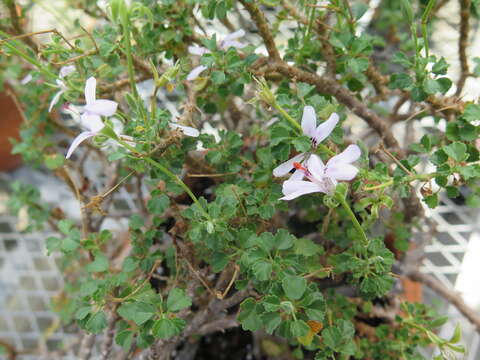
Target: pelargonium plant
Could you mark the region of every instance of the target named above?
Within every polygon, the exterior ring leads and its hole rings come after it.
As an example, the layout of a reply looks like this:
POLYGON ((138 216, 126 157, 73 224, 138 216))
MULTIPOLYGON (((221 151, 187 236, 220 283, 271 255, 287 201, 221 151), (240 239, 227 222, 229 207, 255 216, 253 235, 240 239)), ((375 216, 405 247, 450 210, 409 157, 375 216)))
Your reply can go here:
MULTIPOLYGON (((0 10, 8 15, 0 18, 1 80, 14 86, 26 121, 14 149, 29 165, 48 169, 67 184, 80 207, 79 217, 68 218, 61 204, 44 204, 36 188, 16 182, 10 208, 28 208, 31 231, 49 228, 57 234, 43 240, 47 253, 59 255, 66 286, 51 302, 63 322, 83 333, 77 358, 90 359, 95 342, 100 344, 100 359, 165 359, 224 358, 224 354, 240 354, 238 358, 277 359, 421 359, 425 349, 434 351, 436 359, 453 358, 463 353, 459 328, 446 340, 436 332, 445 321, 431 306, 413 302, 403 286, 411 279, 430 287, 456 305, 458 296, 419 271, 419 256, 412 257, 412 249, 421 249, 433 232, 424 209, 438 206, 441 196, 457 198, 476 208, 480 203, 479 127, 480 105, 464 100, 466 82, 480 75, 478 66, 473 68, 467 43, 480 13, 479 1, 460 1, 458 34, 459 78, 450 77, 448 60, 437 55, 430 41, 447 0, 360 1, 159 0, 64 1, 83 14, 68 33, 46 29, 28 30, 28 1, 3 0, 0 10), (137 206, 126 210, 116 206, 127 192, 137 206), (111 219, 124 220, 122 229, 111 229, 111 219), (435 125, 419 130, 423 120, 435 125), (83 24, 86 15, 93 26, 83 24)), ((479 328, 478 320, 463 302, 462 313, 479 328)))

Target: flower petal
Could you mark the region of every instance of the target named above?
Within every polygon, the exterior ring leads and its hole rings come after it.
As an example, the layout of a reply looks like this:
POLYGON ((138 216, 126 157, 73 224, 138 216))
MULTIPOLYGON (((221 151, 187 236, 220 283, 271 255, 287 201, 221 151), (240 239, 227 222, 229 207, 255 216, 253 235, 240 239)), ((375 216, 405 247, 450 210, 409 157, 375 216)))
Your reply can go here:
POLYGON ((93 104, 95 102, 96 94, 96 79, 93 77, 91 77, 87 79, 85 86, 85 100, 87 105, 93 104))
POLYGON ((316 116, 314 108, 311 106, 305 106, 303 112, 301 125, 303 130, 304 134, 313 138, 315 134, 316 122, 316 116))
POLYGON ((223 50, 227 50, 231 47, 233 47, 237 49, 241 49, 247 46, 247 45, 238 41, 234 40, 229 40, 227 41, 223 41, 221 46, 223 50))
POLYGON ((73 152, 82 142, 90 137, 96 136, 97 134, 97 132, 93 132, 87 131, 88 132, 83 132, 81 133, 74 139, 67 152, 66 159, 69 159, 73 152))
POLYGON ((203 65, 198 65, 200 66, 195 67, 188 75, 186 79, 187 81, 191 81, 197 79, 201 72, 202 72, 207 69, 207 67, 203 65))
POLYGON ((299 170, 295 170, 288 180, 288 181, 301 180, 305 177, 305 175, 304 171, 299 170))
POLYGON ((198 46, 194 45, 196 46, 189 46, 188 49, 189 53, 193 55, 197 55, 201 56, 205 54, 210 52, 207 48, 198 46))
POLYGON ((92 113, 99 115, 106 116, 111 116, 116 112, 118 105, 118 103, 114 101, 101 99, 99 100, 94 100, 94 102, 86 105, 84 109, 89 112, 92 113))
POLYGON ((87 129, 93 132, 97 132, 103 129, 104 125, 102 121, 100 116, 96 114, 88 112, 84 112, 81 116, 80 121, 82 126, 87 129))
POLYGON ((175 123, 169 123, 170 127, 174 129, 180 129, 186 136, 197 137, 200 135, 200 132, 196 129, 192 127, 180 125, 175 123))
POLYGON ((344 151, 337 155, 331 158, 327 163, 327 167, 329 167, 335 164, 348 164, 353 162, 357 160, 361 156, 361 152, 360 148, 356 145, 354 144, 350 144, 344 151))
POLYGON ((317 184, 307 181, 288 180, 283 183, 282 191, 285 196, 279 199, 282 200, 291 200, 300 196, 306 194, 317 192, 325 192, 322 187, 317 184))
POLYGON ((62 78, 69 75, 74 72, 75 72, 76 69, 74 65, 67 65, 69 66, 64 66, 60 69, 59 73, 59 77, 62 78))
POLYGON ((52 108, 57 104, 61 96, 64 92, 65 91, 61 90, 57 92, 52 99, 49 106, 48 112, 51 112, 52 108))
POLYGON ((31 74, 30 73, 26 75, 20 82, 21 85, 25 85, 29 83, 33 78, 31 74))
POLYGON ((297 162, 301 163, 306 155, 304 153, 300 153, 292 158, 276 167, 273 171, 273 175, 276 177, 279 177, 287 175, 293 168, 294 170, 294 163, 297 162))
POLYGON ((322 180, 325 175, 325 166, 319 156, 313 154, 309 157, 308 161, 307 168, 314 178, 320 181, 322 181, 322 180))
POLYGON ((321 142, 330 135, 333 130, 337 124, 339 120, 339 118, 338 114, 334 113, 332 113, 330 117, 324 122, 318 126, 314 132, 314 136, 313 137, 317 144, 321 142))
POLYGON ((333 165, 328 165, 325 171, 325 175, 329 178, 337 180, 342 180, 349 181, 353 179, 357 174, 359 170, 355 166, 345 163, 337 163, 333 165))
POLYGON ((225 37, 223 41, 226 42, 245 36, 245 31, 242 29, 241 29, 229 34, 225 37))

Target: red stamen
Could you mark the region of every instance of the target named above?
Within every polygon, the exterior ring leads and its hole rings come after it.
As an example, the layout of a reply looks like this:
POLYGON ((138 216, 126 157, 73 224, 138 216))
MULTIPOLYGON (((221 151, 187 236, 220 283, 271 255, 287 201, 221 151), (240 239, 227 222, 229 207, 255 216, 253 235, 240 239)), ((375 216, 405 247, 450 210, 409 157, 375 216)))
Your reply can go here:
POLYGON ((308 170, 300 164, 301 163, 295 162, 294 161, 293 165, 295 169, 300 170, 305 172, 308 170))

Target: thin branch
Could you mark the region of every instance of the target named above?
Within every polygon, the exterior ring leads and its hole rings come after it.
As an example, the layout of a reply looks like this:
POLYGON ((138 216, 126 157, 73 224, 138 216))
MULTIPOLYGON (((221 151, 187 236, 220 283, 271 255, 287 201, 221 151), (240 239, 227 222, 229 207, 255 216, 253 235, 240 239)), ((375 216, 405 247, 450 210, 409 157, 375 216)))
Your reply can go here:
POLYGON ((248 2, 245 0, 240 0, 240 1, 249 13, 256 25, 259 31, 260 35, 263 39, 267 50, 269 55, 272 60, 281 60, 280 55, 277 48, 272 34, 267 21, 263 13, 254 2, 248 2))
POLYGON ((468 45, 468 38, 470 27, 470 16, 471 0, 459 0, 460 4, 460 35, 458 44, 460 61, 461 71, 460 77, 457 83, 456 95, 459 96, 463 89, 467 78, 470 74, 468 62, 466 52, 468 45))
MULTIPOLYGON (((22 35, 25 33, 21 24, 19 16, 17 12, 17 5, 15 0, 3 0, 8 9, 12 25, 17 35, 22 35)), ((25 43, 36 53, 38 52, 38 46, 30 36, 26 36, 24 39, 25 43)))
POLYGON ((223 319, 216 320, 206 324, 200 327, 200 329, 195 333, 198 335, 202 336, 216 332, 223 332, 227 329, 237 327, 240 325, 236 319, 236 315, 233 316, 230 316, 223 319))
POLYGON ((459 312, 463 315, 475 326, 475 330, 480 334, 480 316, 477 311, 476 311, 466 304, 461 296, 452 289, 448 288, 435 278, 432 276, 424 274, 417 270, 415 270, 408 273, 407 276, 414 281, 420 282, 427 286, 433 290, 441 296, 451 304, 455 306, 459 312))
POLYGON ((119 320, 119 316, 115 313, 116 309, 115 305, 112 311, 111 317, 109 321, 108 326, 104 333, 104 338, 101 347, 101 351, 100 360, 108 360, 112 349, 114 337, 115 335, 115 326, 118 320, 119 320))
POLYGON ((88 360, 90 357, 94 346, 96 335, 94 334, 87 334, 85 333, 82 339, 79 349, 78 356, 78 360, 88 360))

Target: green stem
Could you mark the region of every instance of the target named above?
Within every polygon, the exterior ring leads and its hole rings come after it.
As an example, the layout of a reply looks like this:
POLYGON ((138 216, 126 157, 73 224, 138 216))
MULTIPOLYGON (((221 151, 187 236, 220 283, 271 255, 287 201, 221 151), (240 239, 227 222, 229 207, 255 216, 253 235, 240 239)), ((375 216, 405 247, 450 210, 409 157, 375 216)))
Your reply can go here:
MULTIPOLYGON (((6 40, 3 44, 8 48, 16 55, 22 58, 29 63, 37 67, 45 76, 56 79, 57 75, 53 73, 42 65, 39 61, 32 57, 19 50, 17 46, 11 44, 7 41, 6 40)), ((2 36, 6 33, 1 32, 2 36)))
POLYGON ((199 208, 208 220, 213 221, 209 214, 204 208, 198 199, 193 193, 187 185, 175 174, 159 163, 148 156, 140 153, 132 146, 125 142, 119 139, 117 139, 118 142, 133 153, 138 154, 146 161, 161 171, 182 187, 182 188, 199 208))
MULTIPOLYGON (((433 173, 429 174, 416 174, 409 176, 405 177, 399 181, 402 183, 408 183, 412 181, 417 180, 427 181, 437 176, 439 174, 437 173, 433 173)), ((384 183, 377 185, 369 187, 364 188, 363 191, 372 191, 384 188, 390 186, 394 184, 394 179, 391 179, 384 183)))
POLYGON ((295 128, 301 132, 302 130, 302 128, 300 124, 292 117, 275 101, 273 104, 273 106, 276 110, 280 112, 280 114, 284 116, 295 128))
POLYGON ((428 3, 422 16, 422 34, 424 42, 426 56, 428 59, 429 55, 429 47, 427 35, 427 24, 429 20, 430 14, 436 2, 436 0, 430 0, 428 3))
POLYGON ((125 51, 127 60, 127 67, 130 85, 132 90, 133 96, 137 103, 137 107, 140 113, 144 120, 145 125, 148 129, 150 125, 148 117, 144 110, 143 103, 138 93, 136 85, 135 76, 135 71, 133 61, 132 49, 131 45, 130 22, 127 11, 121 17, 124 40, 125 51))
POLYGON ((339 195, 335 197, 347 212, 352 221, 354 226, 361 237, 362 241, 365 246, 368 245, 369 241, 364 230, 355 215, 346 201, 341 195, 339 195))

